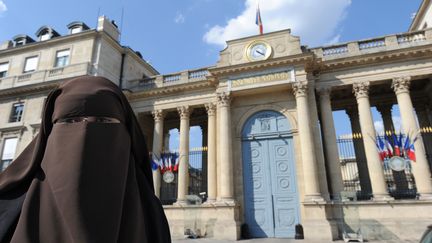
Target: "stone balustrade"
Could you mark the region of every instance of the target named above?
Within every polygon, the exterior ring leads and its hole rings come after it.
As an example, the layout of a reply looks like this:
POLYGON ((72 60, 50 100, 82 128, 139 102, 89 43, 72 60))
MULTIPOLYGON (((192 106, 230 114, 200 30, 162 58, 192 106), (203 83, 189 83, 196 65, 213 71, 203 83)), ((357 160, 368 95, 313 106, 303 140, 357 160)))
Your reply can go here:
POLYGON ((92 70, 91 63, 86 62, 85 63, 73 64, 63 67, 37 71, 14 76, 8 76, 0 79, 0 90, 2 90, 40 83, 61 79, 66 78, 80 76, 84 75, 91 74, 92 70))
POLYGON ((322 47, 314 48, 311 49, 318 57, 324 60, 330 60, 340 58, 344 58, 350 56, 355 56, 370 53, 393 50, 401 48, 406 48, 412 46, 420 45, 424 45, 432 43, 432 29, 427 29, 425 30, 396 34, 375 38, 345 43, 322 47))
POLYGON ((165 87, 173 85, 185 84, 186 83, 202 81, 207 79, 209 72, 207 68, 200 69, 192 70, 187 70, 182 72, 163 75, 154 76, 152 77, 139 80, 133 80, 129 81, 129 89, 136 90, 143 90, 157 88, 165 87))

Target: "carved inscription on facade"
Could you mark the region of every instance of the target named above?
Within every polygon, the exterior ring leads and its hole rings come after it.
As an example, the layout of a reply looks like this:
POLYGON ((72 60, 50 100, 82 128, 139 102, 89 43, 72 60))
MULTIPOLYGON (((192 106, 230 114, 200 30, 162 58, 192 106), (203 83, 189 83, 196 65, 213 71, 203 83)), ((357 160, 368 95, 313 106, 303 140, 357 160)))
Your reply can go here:
POLYGON ((289 82, 293 82, 292 78, 291 71, 284 71, 282 72, 281 72, 266 74, 255 76, 242 78, 231 80, 231 87, 235 88, 236 87, 260 83, 275 81, 280 81, 285 80, 289 82))

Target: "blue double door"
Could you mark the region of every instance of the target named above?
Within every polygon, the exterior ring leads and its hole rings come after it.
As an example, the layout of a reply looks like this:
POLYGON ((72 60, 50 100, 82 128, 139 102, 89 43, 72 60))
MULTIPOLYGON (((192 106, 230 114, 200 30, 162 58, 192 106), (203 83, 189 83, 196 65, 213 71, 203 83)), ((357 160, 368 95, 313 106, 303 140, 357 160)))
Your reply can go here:
POLYGON ((291 136, 286 138, 266 139, 258 139, 246 140, 242 142, 243 163, 244 173, 244 187, 245 223, 248 225, 249 233, 253 238, 271 237, 282 238, 293 238, 295 235, 295 225, 299 223, 299 208, 295 169, 293 145, 293 140, 291 136))

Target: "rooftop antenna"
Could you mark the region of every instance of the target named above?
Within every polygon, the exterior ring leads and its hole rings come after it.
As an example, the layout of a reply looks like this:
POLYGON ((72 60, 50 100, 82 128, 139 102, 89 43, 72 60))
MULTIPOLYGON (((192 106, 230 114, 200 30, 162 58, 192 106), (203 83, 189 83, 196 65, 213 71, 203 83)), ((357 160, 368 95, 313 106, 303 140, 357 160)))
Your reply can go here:
POLYGON ((119 43, 121 43, 121 40, 123 32, 123 21, 124 11, 124 7, 122 6, 121 14, 120 31, 119 43))
POLYGON ((96 28, 97 30, 98 23, 98 19, 100 15, 100 12, 101 8, 99 5, 98 9, 96 21, 96 28))

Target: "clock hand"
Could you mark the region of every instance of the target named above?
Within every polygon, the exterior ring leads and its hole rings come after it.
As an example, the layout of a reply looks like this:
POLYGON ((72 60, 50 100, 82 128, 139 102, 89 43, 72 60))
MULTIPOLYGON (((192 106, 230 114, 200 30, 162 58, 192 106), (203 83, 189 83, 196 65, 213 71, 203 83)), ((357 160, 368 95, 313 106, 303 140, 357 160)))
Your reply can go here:
POLYGON ((264 55, 264 53, 259 50, 256 50, 256 52, 262 55, 263 57, 264 55))

